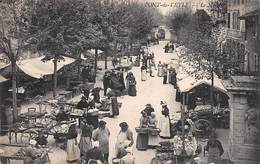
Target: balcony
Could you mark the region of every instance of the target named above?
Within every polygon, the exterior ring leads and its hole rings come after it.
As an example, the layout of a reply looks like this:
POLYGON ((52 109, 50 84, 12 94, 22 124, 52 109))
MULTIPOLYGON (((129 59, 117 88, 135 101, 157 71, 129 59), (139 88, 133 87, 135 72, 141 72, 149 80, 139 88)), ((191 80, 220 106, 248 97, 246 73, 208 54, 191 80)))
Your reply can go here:
POLYGON ((227 32, 228 39, 229 38, 234 39, 242 41, 245 41, 245 32, 243 32, 236 30, 232 29, 228 29, 227 32))

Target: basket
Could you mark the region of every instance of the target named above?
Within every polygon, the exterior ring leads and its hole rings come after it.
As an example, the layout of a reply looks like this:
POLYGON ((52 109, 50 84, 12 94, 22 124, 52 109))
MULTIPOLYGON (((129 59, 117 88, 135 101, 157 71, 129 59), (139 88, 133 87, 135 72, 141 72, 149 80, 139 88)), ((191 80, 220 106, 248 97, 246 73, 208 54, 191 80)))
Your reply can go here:
POLYGON ((150 128, 149 130, 148 128, 148 134, 154 136, 160 135, 159 134, 161 130, 157 128, 155 129, 150 128))
POLYGON ((97 116, 99 114, 99 110, 97 109, 92 109, 94 110, 89 110, 87 113, 88 115, 93 116, 97 116))
POLYGON ((148 133, 148 129, 146 128, 142 128, 138 127, 134 129, 136 130, 136 132, 140 134, 147 134, 148 133))

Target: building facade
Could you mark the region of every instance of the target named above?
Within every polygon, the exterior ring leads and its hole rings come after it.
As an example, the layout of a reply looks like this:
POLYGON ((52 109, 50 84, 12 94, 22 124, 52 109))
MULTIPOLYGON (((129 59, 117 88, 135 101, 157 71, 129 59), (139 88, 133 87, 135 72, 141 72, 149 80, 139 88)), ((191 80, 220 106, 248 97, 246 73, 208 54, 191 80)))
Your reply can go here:
POLYGON ((259 44, 260 24, 259 18, 260 4, 259 0, 228 0, 227 3, 228 14, 227 15, 227 44, 230 55, 235 55, 238 60, 237 60, 239 67, 239 73, 243 75, 257 75, 259 72, 259 53, 260 55, 259 44))
POLYGON ((259 15, 260 11, 260 0, 227 0, 227 38, 226 42, 227 46, 227 50, 229 54, 236 57, 237 61, 233 61, 239 66, 239 70, 236 75, 231 77, 231 81, 225 85, 229 93, 230 100, 229 104, 231 109, 230 118, 229 151, 229 155, 232 161, 237 164, 259 164, 260 158, 259 153, 260 155, 260 126, 259 97, 260 93, 259 86, 259 76, 260 68, 259 64, 260 46, 260 19, 259 15))

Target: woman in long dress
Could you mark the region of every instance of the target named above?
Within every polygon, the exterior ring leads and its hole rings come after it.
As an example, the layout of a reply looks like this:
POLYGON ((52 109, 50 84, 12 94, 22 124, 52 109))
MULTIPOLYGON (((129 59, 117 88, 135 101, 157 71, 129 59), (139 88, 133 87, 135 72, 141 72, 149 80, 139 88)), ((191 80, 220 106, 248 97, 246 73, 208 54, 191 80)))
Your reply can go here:
MULTIPOLYGON (((158 133, 157 135, 154 133, 150 134, 149 133, 148 145, 153 147, 159 145, 159 137, 158 133)), ((156 130, 158 122, 158 121, 154 112, 152 112, 150 118, 149 116, 148 127, 151 128, 152 130, 156 130)))
POLYGON ((147 79, 147 68, 144 64, 141 68, 141 79, 142 81, 146 81, 147 79))
POLYGON ((131 96, 136 96, 136 91, 137 93, 136 88, 136 81, 134 75, 131 73, 132 74, 128 73, 130 74, 127 80, 128 82, 128 95, 131 96))
MULTIPOLYGON (((148 133, 138 133, 136 145, 136 148, 139 150, 146 150, 148 147, 148 133)), ((149 119, 146 112, 143 111, 141 112, 142 116, 140 119, 140 126, 138 127, 142 128, 146 128, 148 127, 148 123, 149 119)))
POLYGON ((76 125, 74 124, 70 126, 68 131, 67 138, 67 162, 70 163, 77 163, 77 162, 79 158, 80 154, 78 146, 77 135, 78 135, 76 129, 76 125))
POLYGON ((171 137, 170 132, 170 125, 169 110, 166 104, 167 103, 163 103, 162 105, 162 109, 161 113, 162 113, 159 123, 159 129, 161 130, 160 135, 160 137, 165 138, 169 138, 171 137))
POLYGON ((156 72, 156 65, 153 59, 152 60, 150 66, 150 76, 153 77, 155 76, 156 72))
POLYGON ((157 74, 158 77, 162 77, 163 75, 163 66, 161 62, 160 60, 157 66, 158 71, 157 74))
POLYGON ((92 135, 93 127, 91 125, 85 124, 84 126, 83 124, 82 131, 79 145, 80 151, 80 156, 86 159, 86 155, 88 151, 92 148, 92 141, 91 143, 92 135))

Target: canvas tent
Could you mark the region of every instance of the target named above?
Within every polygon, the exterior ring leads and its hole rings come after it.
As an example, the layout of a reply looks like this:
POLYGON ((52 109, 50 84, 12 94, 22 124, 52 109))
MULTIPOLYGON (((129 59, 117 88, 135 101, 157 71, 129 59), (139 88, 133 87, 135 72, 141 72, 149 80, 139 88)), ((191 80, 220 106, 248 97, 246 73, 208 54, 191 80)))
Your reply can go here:
MULTIPOLYGON (((24 60, 17 62, 17 66, 25 73, 30 76, 38 79, 44 77, 42 76, 53 74, 54 72, 54 67, 53 60, 51 60, 44 62, 41 60, 45 57, 42 56, 40 57, 38 57, 24 60)), ((76 60, 75 59, 63 56, 64 60, 59 61, 57 64, 57 70, 59 70, 64 66, 72 63, 76 60)))
MULTIPOLYGON (((211 79, 204 78, 200 79, 197 79, 193 76, 189 76, 187 77, 182 80, 178 82, 177 83, 180 92, 188 92, 192 89, 202 84, 205 84, 211 86, 211 79)), ((227 93, 227 91, 223 85, 220 79, 216 76, 214 78, 214 88, 224 93, 227 93)))
POLYGON ((0 76, 0 83, 7 81, 9 79, 7 79, 1 75, 0 76))

